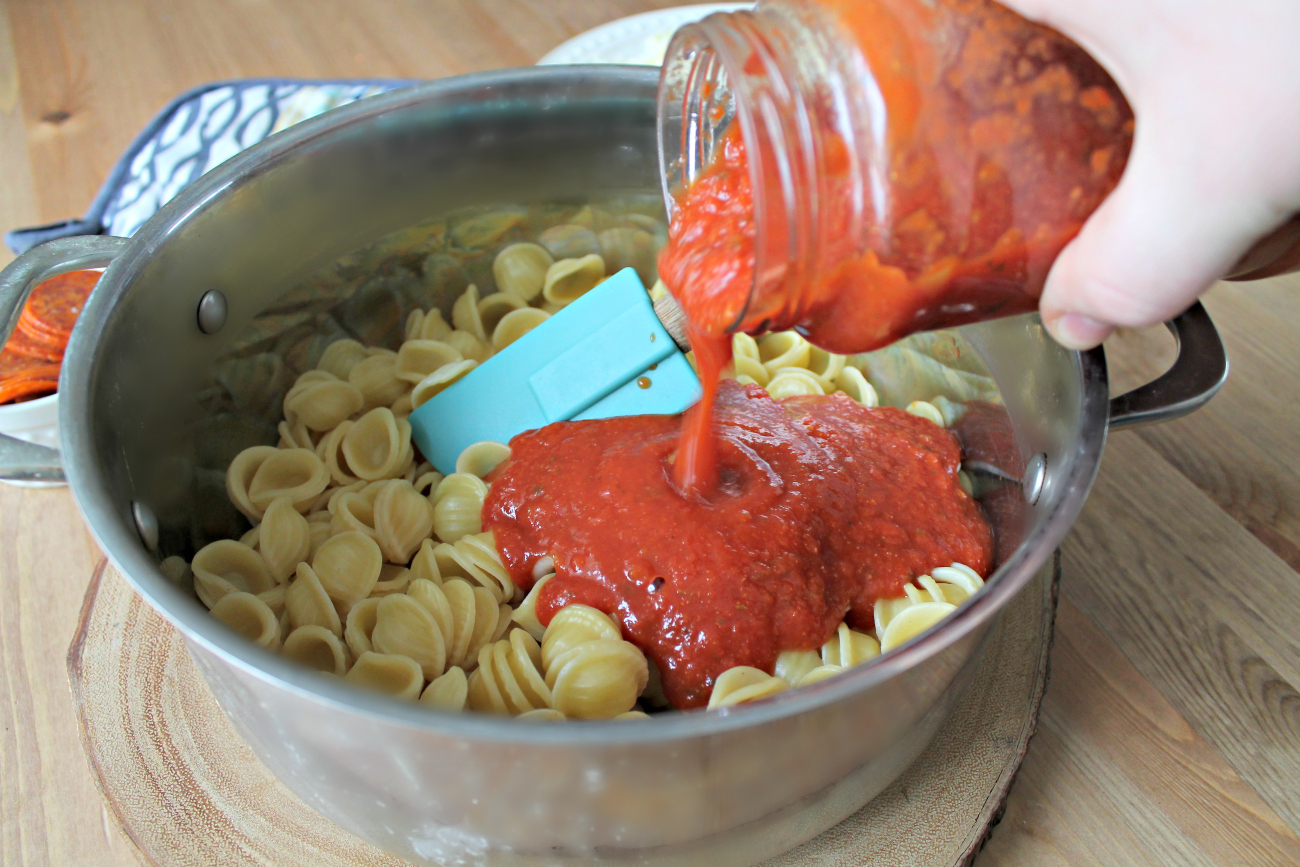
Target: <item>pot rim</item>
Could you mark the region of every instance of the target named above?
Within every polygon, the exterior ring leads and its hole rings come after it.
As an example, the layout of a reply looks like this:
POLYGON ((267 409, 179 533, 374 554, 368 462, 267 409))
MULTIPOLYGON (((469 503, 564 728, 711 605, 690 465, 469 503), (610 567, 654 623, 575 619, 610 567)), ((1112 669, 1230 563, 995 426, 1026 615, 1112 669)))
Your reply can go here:
POLYGON ((467 96, 511 98, 503 89, 529 89, 540 94, 550 87, 602 79, 654 102, 659 70, 646 67, 577 65, 508 69, 446 78, 367 98, 290 127, 236 155, 191 184, 148 220, 109 267, 79 318, 66 354, 59 406, 63 458, 69 485, 95 539, 134 588, 190 642, 196 642, 239 670, 327 706, 452 737, 533 745, 646 745, 710 736, 768 723, 821 708, 887 681, 938 653, 993 619, 1046 562, 1074 521, 1095 478, 1108 424, 1108 382, 1103 352, 1072 353, 1073 366, 1080 381, 1080 436, 1069 474, 1053 480, 1058 493, 1050 513, 1039 519, 1013 554, 988 581, 984 589, 933 630, 869 663, 810 687, 787 691, 768 701, 711 712, 668 713, 646 720, 592 721, 563 725, 528 725, 512 719, 472 713, 448 713, 361 690, 317 674, 259 648, 195 607, 195 601, 167 581, 135 532, 129 502, 117 502, 97 463, 89 413, 75 409, 90 406, 93 375, 91 363, 100 350, 99 337, 134 277, 179 226, 260 175, 317 142, 393 112, 467 96), (153 586, 146 586, 135 576, 154 575, 153 586))

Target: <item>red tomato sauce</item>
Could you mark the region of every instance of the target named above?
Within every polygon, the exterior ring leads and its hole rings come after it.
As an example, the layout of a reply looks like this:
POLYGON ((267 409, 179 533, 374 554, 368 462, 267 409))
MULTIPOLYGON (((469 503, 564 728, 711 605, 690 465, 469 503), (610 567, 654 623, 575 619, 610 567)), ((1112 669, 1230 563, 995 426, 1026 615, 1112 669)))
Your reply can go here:
MULTIPOLYGON (((796 224, 811 227, 816 243, 801 261, 756 261, 761 229, 755 214, 756 197, 766 203, 765 213, 784 213, 781 188, 756 190, 739 122, 728 128, 705 170, 680 194, 658 270, 700 337, 794 329, 827 351, 849 353, 874 350, 910 333, 1034 310, 1054 259, 1120 179, 1135 130, 1131 111, 1113 81, 1083 50, 1048 28, 1036 25, 987 0, 938 0, 932 3, 816 0, 870 66, 884 121, 880 140, 855 145, 840 137, 829 109, 810 93, 809 118, 820 146, 786 156, 815 159, 820 183, 813 213, 794 213, 796 224), (868 161, 879 188, 866 190, 854 157, 868 161)), ((678 481, 707 487, 713 480, 707 446, 684 442, 678 481)), ((726 361, 727 349, 718 364, 701 356, 699 368, 706 392, 726 361)), ((704 436, 699 424, 686 428, 687 439, 704 436)), ((762 66, 746 62, 751 75, 762 66)))
POLYGON ((506 566, 520 586, 531 586, 533 565, 547 555, 555 560, 556 576, 542 590, 537 611, 543 624, 568 603, 583 603, 609 613, 660 668, 667 697, 678 709, 705 705, 716 677, 731 666, 748 665, 771 671, 779 651, 820 647, 843 619, 863 629, 872 627, 875 599, 902 595, 903 585, 934 567, 960 561, 985 574, 992 556, 992 535, 978 507, 956 482, 961 452, 954 434, 896 408, 864 408, 844 396, 773 400, 760 388, 722 381, 707 435, 712 437, 718 464, 718 484, 707 497, 685 496, 672 479, 682 422, 676 417, 648 416, 557 423, 513 438, 511 458, 497 470, 484 509, 484 528, 492 530, 506 566))

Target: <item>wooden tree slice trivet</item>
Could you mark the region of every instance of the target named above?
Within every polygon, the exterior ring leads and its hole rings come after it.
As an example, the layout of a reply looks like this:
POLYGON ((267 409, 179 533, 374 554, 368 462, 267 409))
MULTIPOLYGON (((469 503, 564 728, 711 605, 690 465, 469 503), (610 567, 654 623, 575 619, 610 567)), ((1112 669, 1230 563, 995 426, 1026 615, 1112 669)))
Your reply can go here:
MULTIPOLYGON (((179 634, 147 605, 111 566, 101 565, 91 582, 67 662, 87 754, 108 805, 147 863, 161 867, 244 867, 251 864, 314 867, 405 864, 330 823, 308 807, 271 775, 232 729, 194 665, 179 634)), ((991 637, 970 688, 930 746, 904 775, 870 804, 832 830, 769 863, 769 867, 960 867, 971 862, 997 820, 1034 728, 1046 681, 1057 586, 1057 576, 1035 579, 1009 607, 991 637)))

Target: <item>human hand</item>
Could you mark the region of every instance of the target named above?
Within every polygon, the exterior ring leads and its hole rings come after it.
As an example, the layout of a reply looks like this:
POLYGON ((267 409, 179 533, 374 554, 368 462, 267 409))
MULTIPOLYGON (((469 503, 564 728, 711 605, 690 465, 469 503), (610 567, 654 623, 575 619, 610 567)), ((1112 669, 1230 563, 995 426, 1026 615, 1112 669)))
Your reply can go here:
POLYGON ((1215 280, 1225 275, 1254 243, 1300 210, 1300 28, 1300 3, 1290 0, 1002 0, 1008 7, 1033 20, 1052 26, 1084 47, 1108 70, 1128 99, 1137 120, 1133 148, 1121 182, 1055 262, 1039 304, 1043 319, 1052 336, 1068 348, 1085 349, 1099 344, 1116 326, 1150 326, 1180 313, 1215 280))

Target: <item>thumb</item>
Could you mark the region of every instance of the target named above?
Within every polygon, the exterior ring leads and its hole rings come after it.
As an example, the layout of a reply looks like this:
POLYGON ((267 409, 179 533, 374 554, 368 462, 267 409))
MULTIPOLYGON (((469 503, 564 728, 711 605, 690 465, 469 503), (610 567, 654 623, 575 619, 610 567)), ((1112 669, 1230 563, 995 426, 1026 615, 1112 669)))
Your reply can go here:
POLYGON ((1229 178, 1214 176, 1214 161, 1204 153, 1205 142, 1189 135, 1165 135, 1159 121, 1139 126, 1126 170, 1119 184, 1053 264, 1039 304, 1043 320, 1055 340, 1070 349, 1086 349, 1097 345, 1117 326, 1150 326, 1178 314, 1230 267, 1258 231, 1259 216, 1249 204, 1224 192, 1235 188, 1229 178))

